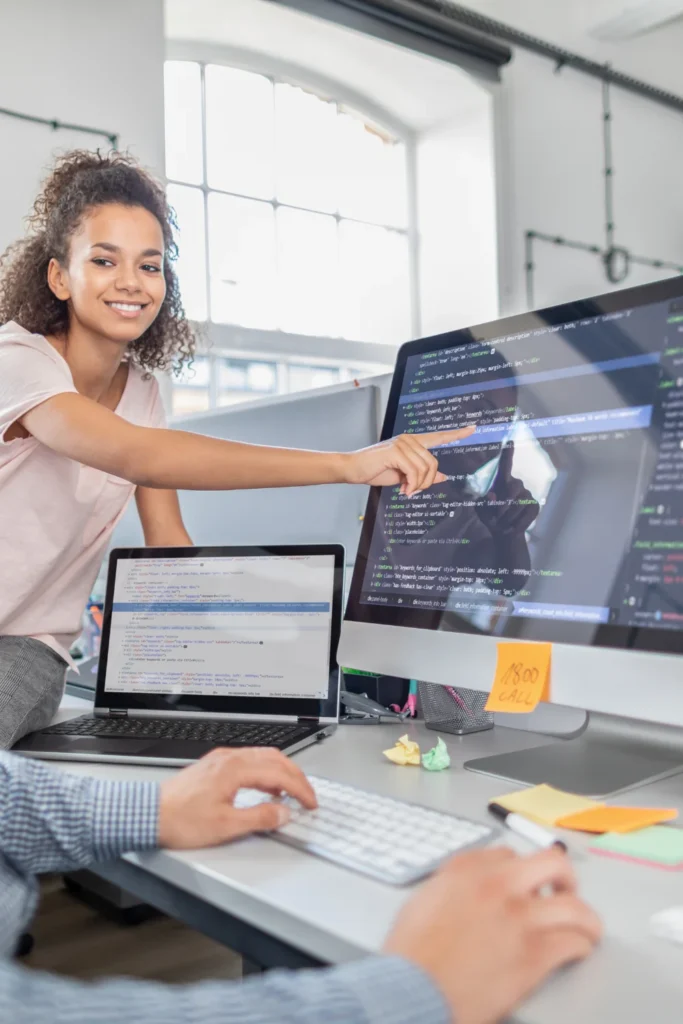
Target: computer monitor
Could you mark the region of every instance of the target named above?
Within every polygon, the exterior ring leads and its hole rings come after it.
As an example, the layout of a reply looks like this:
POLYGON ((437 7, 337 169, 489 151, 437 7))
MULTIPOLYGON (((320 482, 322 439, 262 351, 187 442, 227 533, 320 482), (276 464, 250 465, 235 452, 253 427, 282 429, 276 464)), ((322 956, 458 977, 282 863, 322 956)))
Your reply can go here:
POLYGON ((498 641, 513 640, 553 642, 551 702, 600 713, 580 742, 525 752, 523 762, 475 766, 494 774, 537 782, 555 782, 587 792, 613 792, 648 777, 683 770, 683 731, 683 691, 683 384, 683 278, 677 278, 447 333, 404 345, 398 356, 382 437, 474 424, 473 436, 435 451, 448 480, 409 500, 395 488, 373 489, 370 495, 342 633, 339 662, 350 667, 487 691, 493 680, 498 641), (638 731, 633 719, 671 727, 640 741, 638 754, 627 739, 638 731))

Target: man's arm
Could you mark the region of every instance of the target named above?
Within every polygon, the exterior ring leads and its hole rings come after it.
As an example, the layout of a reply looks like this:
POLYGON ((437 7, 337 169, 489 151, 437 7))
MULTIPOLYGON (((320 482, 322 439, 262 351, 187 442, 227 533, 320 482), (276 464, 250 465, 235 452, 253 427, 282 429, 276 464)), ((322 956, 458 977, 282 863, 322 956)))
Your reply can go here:
POLYGON ((0 854, 24 875, 55 871, 68 871, 101 860, 113 859, 130 850, 142 851, 156 848, 159 810, 159 786, 143 782, 112 782, 75 776, 52 770, 37 761, 0 752, 0 854))
POLYGON ((187 986, 174 986, 131 980, 86 984, 27 970, 6 962, 0 964, 0 1020, 17 1024, 118 1024, 294 1024, 386 1024, 415 1024, 416 1019, 432 1024, 448 1024, 452 1019, 442 995, 421 969, 398 957, 376 957, 356 963, 326 970, 291 973, 277 972, 242 982, 210 982, 187 986))
MULTIPOLYGON (((578 897, 570 858, 555 848, 524 859, 505 849, 485 849, 457 857, 420 888, 401 913, 385 943, 386 956, 325 971, 273 975, 236 986, 216 983, 170 989, 141 982, 113 982, 90 986, 26 972, 12 963, 0 963, 0 1020, 23 1024, 137 1024, 312 1024, 324 1019, 329 1024, 413 1024, 418 1017, 428 1024, 493 1024, 504 1019, 542 980, 559 967, 588 956, 601 935, 600 922, 578 897)), ((308 809, 316 807, 315 794, 299 767, 274 750, 215 751, 157 787, 81 782, 7 755, 0 757, 4 778, 0 777, 0 851, 27 870, 107 856, 151 842, 153 830, 160 844, 176 850, 216 845, 250 833, 271 830, 287 821, 288 810, 275 801, 244 809, 234 808, 234 796, 243 787, 292 796, 308 809), (31 843, 50 852, 31 856, 31 843), (31 782, 38 792, 32 803, 31 782), (27 838, 19 837, 23 821, 27 838), (158 807, 158 824, 151 806, 158 807)))

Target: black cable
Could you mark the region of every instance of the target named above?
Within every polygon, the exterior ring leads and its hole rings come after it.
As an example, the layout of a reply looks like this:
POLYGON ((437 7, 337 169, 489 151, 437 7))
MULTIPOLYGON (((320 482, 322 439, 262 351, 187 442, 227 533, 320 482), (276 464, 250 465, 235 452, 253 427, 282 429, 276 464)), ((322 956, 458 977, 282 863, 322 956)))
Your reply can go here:
POLYGON ((603 119, 604 178, 604 186, 606 245, 606 249, 609 254, 614 247, 614 237, 615 233, 614 214, 613 185, 614 170, 612 152, 612 115, 610 97, 610 83, 603 80, 602 87, 603 119))
POLYGON ((412 0, 417 6, 437 11, 458 23, 549 59, 560 69, 568 67, 602 81, 607 82, 669 108, 683 112, 683 97, 659 88, 600 63, 586 58, 498 21, 447 0, 412 0))
POLYGON ((53 131, 62 130, 70 130, 100 136, 106 138, 115 151, 118 147, 118 134, 109 132, 104 130, 57 120, 45 118, 5 108, 0 107, 0 115, 6 116, 32 123, 39 124, 52 128, 53 131))
POLYGON ((670 269, 675 271, 680 274, 683 274, 683 265, 673 262, 634 255, 630 253, 630 259, 631 263, 652 267, 658 269, 670 269))
POLYGON ((533 240, 537 239, 552 244, 600 255, 608 280, 613 284, 620 284, 627 278, 633 264, 660 269, 670 269, 683 275, 683 268, 679 263, 634 255, 628 248, 615 245, 614 194, 614 174, 612 140, 612 119, 610 83, 603 79, 602 94, 602 104, 604 167, 605 234, 606 242, 604 250, 595 245, 535 231, 525 232, 526 259, 525 263, 527 303, 528 309, 534 309, 534 265, 532 255, 533 240))
POLYGON ((556 236, 545 233, 535 231, 531 231, 526 234, 534 238, 560 246, 587 252, 598 255, 601 255, 603 251, 600 246, 588 243, 567 239, 562 236, 556 236))
POLYGON ((526 288, 527 308, 531 311, 534 307, 534 253, 533 244, 535 236, 535 232, 529 231, 525 233, 525 266, 526 288))

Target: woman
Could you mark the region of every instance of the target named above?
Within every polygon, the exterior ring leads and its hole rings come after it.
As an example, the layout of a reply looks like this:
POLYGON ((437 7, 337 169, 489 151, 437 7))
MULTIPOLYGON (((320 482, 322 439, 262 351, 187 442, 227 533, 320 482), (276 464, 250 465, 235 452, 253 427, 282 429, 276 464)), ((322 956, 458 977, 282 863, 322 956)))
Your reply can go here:
POLYGON ((178 369, 192 360, 195 342, 183 312, 173 262, 177 253, 172 236, 174 221, 163 188, 126 155, 105 156, 78 151, 61 158, 36 201, 27 237, 10 248, 0 260, 0 389, 0 748, 10 746, 25 734, 49 723, 61 699, 70 645, 80 632, 82 614, 112 531, 134 491, 147 545, 186 545, 192 543, 183 525, 175 488, 227 489, 345 482, 400 486, 409 496, 443 479, 427 446, 449 441, 462 433, 403 436, 355 453, 326 453, 259 447, 166 430, 154 370, 178 369))

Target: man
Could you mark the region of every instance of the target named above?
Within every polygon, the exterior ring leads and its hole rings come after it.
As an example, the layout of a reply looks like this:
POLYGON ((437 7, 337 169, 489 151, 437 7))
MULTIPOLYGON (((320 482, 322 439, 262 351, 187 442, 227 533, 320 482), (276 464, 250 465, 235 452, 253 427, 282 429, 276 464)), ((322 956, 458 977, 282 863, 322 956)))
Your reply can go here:
POLYGON ((485 850, 458 857, 421 888, 398 917, 381 955, 337 968, 296 973, 278 972, 240 983, 208 982, 179 988, 131 980, 84 984, 27 970, 8 959, 35 909, 38 872, 70 870, 136 850, 196 848, 224 843, 253 832, 275 829, 286 820, 287 811, 277 803, 236 811, 232 802, 239 787, 250 787, 274 794, 286 793, 312 809, 316 799, 303 773, 279 752, 218 750, 159 785, 142 782, 113 783, 53 772, 42 764, 0 753, 0 954, 0 1019, 11 1024, 216 1024, 387 1024, 413 1024, 417 1018, 428 1024, 492 1024, 501 1020, 555 968, 588 956, 599 937, 600 925, 594 913, 579 900, 569 859, 556 849, 523 859, 504 849, 485 850))

